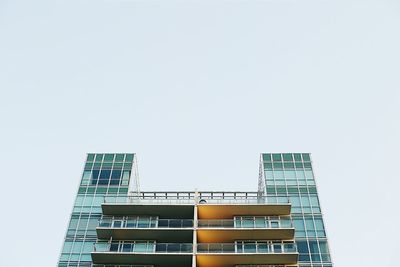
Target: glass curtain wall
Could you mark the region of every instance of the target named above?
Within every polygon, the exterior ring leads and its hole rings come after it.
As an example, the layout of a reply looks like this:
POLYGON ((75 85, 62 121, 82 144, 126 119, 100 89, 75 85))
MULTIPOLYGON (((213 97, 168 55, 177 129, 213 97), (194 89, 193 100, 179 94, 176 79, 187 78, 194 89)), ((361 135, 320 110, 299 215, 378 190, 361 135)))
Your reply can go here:
POLYGON ((101 217, 101 205, 104 200, 104 195, 127 195, 130 179, 135 162, 135 154, 88 154, 85 164, 77 195, 75 202, 59 260, 58 267, 83 266, 92 266, 91 257, 91 253, 97 238, 95 230, 101 217))
POLYGON ((262 176, 264 187, 268 202, 276 203, 278 198, 289 198, 292 205, 291 215, 295 229, 295 238, 299 254, 299 267, 332 267, 325 229, 318 198, 310 154, 306 153, 275 153, 273 154, 262 154, 261 159, 262 176))

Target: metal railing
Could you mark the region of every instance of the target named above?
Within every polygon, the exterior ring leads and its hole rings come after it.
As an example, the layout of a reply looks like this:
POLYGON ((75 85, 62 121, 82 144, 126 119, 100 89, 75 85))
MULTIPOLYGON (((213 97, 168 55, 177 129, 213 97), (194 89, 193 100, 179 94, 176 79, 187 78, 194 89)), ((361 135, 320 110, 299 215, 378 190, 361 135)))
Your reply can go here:
MULTIPOLYGON (((238 243, 203 243, 197 244, 197 253, 224 253, 247 254, 262 254, 293 253, 297 253, 296 243, 292 242, 279 243, 263 242, 240 242, 238 243)), ((163 253, 193 253, 193 243, 166 243, 121 241, 119 242, 98 242, 94 243, 94 252, 130 253, 142 253, 146 254, 163 253)))
POLYGON ((271 198, 263 196, 262 197, 258 196, 243 196, 245 197, 237 196, 233 197, 227 196, 224 197, 202 198, 197 202, 200 204, 289 204, 290 202, 288 197, 277 197, 271 198))
POLYGON ((131 242, 121 241, 119 242, 110 242, 112 243, 104 242, 98 242, 94 243, 94 252, 102 252, 125 253, 146 253, 144 254, 152 253, 150 254, 157 253, 193 253, 193 243, 165 243, 143 242, 131 242))
POLYGON ((250 195, 248 196, 201 196, 198 198, 187 197, 165 196, 144 196, 140 195, 128 196, 109 195, 104 197, 104 203, 111 204, 191 204, 193 205, 197 203, 201 205, 204 204, 286 204, 290 203, 289 198, 287 197, 273 197, 273 198, 262 196, 262 197, 250 195))
POLYGON ((140 217, 125 217, 121 218, 115 217, 109 217, 103 216, 99 221, 98 227, 109 228, 193 228, 193 220, 189 219, 159 219, 140 217))
POLYGON ((275 219, 265 218, 257 218, 249 219, 245 218, 237 219, 232 219, 210 220, 204 220, 202 219, 198 220, 198 227, 201 228, 240 228, 238 229, 247 228, 253 229, 256 228, 292 228, 293 226, 290 217, 280 217, 275 219))
POLYGON ((202 243, 197 245, 197 253, 236 253, 240 254, 255 253, 297 253, 296 243, 285 243, 251 242, 244 242, 242 243, 202 243))
POLYGON ((164 198, 160 197, 158 198, 142 196, 129 196, 123 195, 125 196, 105 196, 104 199, 104 203, 113 204, 146 204, 193 204, 194 206, 195 202, 194 199, 190 198, 164 198))

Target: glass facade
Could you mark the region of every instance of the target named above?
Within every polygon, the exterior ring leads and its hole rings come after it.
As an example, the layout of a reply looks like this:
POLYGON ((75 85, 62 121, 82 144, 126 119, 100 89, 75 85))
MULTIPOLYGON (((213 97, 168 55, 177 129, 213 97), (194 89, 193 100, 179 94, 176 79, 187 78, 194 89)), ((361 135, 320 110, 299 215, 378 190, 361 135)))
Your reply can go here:
POLYGON ((130 176, 135 174, 136 167, 135 154, 88 154, 85 164, 80 184, 65 238, 58 265, 59 267, 76 266, 92 266, 91 255, 97 238, 96 229, 102 214, 101 205, 104 201, 104 196, 123 195, 127 195, 129 190, 130 176))
MULTIPOLYGON (((317 192, 310 154, 306 153, 261 154, 259 185, 258 192, 225 192, 221 191, 205 192, 139 192, 137 183, 136 162, 136 154, 88 154, 85 163, 59 261, 58 267, 78 266, 95 267, 116 267, 141 266, 146 267, 191 266, 192 255, 203 257, 205 253, 212 254, 231 253, 284 254, 281 258, 275 257, 269 258, 277 266, 282 266, 315 267, 332 267, 325 229, 317 192), (138 261, 134 254, 161 254, 173 253, 184 254, 181 262, 156 261, 149 257, 142 261, 138 261), (118 254, 125 254, 133 258, 118 258, 118 254), (174 233, 178 229, 181 234, 174 233)), ((262 266, 268 258, 264 257, 251 267, 262 266)), ((209 266, 200 261, 198 267, 209 266)), ((236 263, 228 266, 240 266, 236 263)))
POLYGON ((306 153, 265 153, 261 155, 259 190, 266 195, 268 202, 276 203, 280 200, 284 200, 289 199, 292 206, 291 210, 291 214, 295 231, 295 238, 299 254, 299 267, 330 267, 332 266, 322 214, 318 198, 310 154, 306 153))

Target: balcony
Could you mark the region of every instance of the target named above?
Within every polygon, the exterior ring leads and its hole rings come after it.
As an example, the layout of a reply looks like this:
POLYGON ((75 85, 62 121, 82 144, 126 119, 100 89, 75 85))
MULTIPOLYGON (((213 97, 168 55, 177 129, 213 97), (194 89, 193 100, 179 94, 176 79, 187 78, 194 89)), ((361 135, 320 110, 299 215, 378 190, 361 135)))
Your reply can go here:
POLYGON ((103 214, 110 215, 152 215, 156 214, 163 218, 193 218, 194 206, 198 204, 198 214, 200 219, 228 219, 233 217, 233 215, 290 215, 290 204, 287 198, 283 197, 274 198, 272 201, 264 196, 259 196, 257 192, 201 192, 197 193, 193 192, 141 192, 131 196, 121 195, 111 195, 105 196, 102 206, 103 214))
POLYGON ((144 217, 140 216, 130 217, 125 217, 103 216, 100 220, 97 228, 96 228, 98 239, 109 239, 112 237, 113 240, 130 240, 134 239, 141 240, 154 240, 158 242, 192 242, 193 238, 193 220, 189 219, 159 219, 156 217, 144 217))
POLYGON ((120 196, 105 196, 102 206, 102 212, 106 215, 148 215, 150 216, 156 214, 161 218, 169 218, 186 219, 193 218, 195 201, 191 199, 183 197, 181 198, 158 197, 130 196, 120 196))
POLYGON ((257 242, 242 242, 238 243, 224 243, 198 244, 196 258, 198 267, 230 267, 238 265, 278 265, 297 264, 298 258, 298 254, 295 243, 291 242, 279 243, 257 242))
POLYGON ((237 217, 233 220, 198 220, 198 224, 197 235, 199 243, 214 243, 233 242, 236 240, 284 240, 293 239, 295 230, 292 225, 290 217, 285 216, 283 217, 237 217))
POLYGON ((91 253, 93 263, 98 264, 132 264, 133 261, 137 265, 151 265, 164 267, 171 266, 187 267, 192 265, 193 249, 193 243, 160 243, 141 241, 143 242, 123 241, 119 242, 111 242, 113 243, 99 242, 95 243, 94 248, 94 252, 91 253))
POLYGON ((283 215, 289 215, 291 206, 287 197, 278 198, 277 197, 273 203, 267 202, 267 198, 263 196, 258 196, 257 194, 241 193, 235 193, 229 194, 225 193, 221 195, 212 194, 208 199, 204 193, 198 204, 198 219, 230 219, 236 216, 250 216, 283 215))

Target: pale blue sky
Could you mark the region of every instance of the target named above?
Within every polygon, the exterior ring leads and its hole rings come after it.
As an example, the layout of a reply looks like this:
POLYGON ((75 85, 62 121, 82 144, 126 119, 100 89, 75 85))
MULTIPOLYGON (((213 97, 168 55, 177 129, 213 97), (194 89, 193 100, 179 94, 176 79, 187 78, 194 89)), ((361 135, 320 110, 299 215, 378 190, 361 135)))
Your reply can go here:
POLYGON ((0 142, 1 214, 0 227, 2 234, 0 266, 55 266, 57 261, 75 196, 86 152, 138 152, 142 190, 214 190, 255 190, 257 185, 259 152, 312 152, 333 259, 337 266, 388 266, 397 263, 400 236, 398 207, 400 132, 400 1, 375 1, 222 1, 36 0, 0 0, 0 142))

